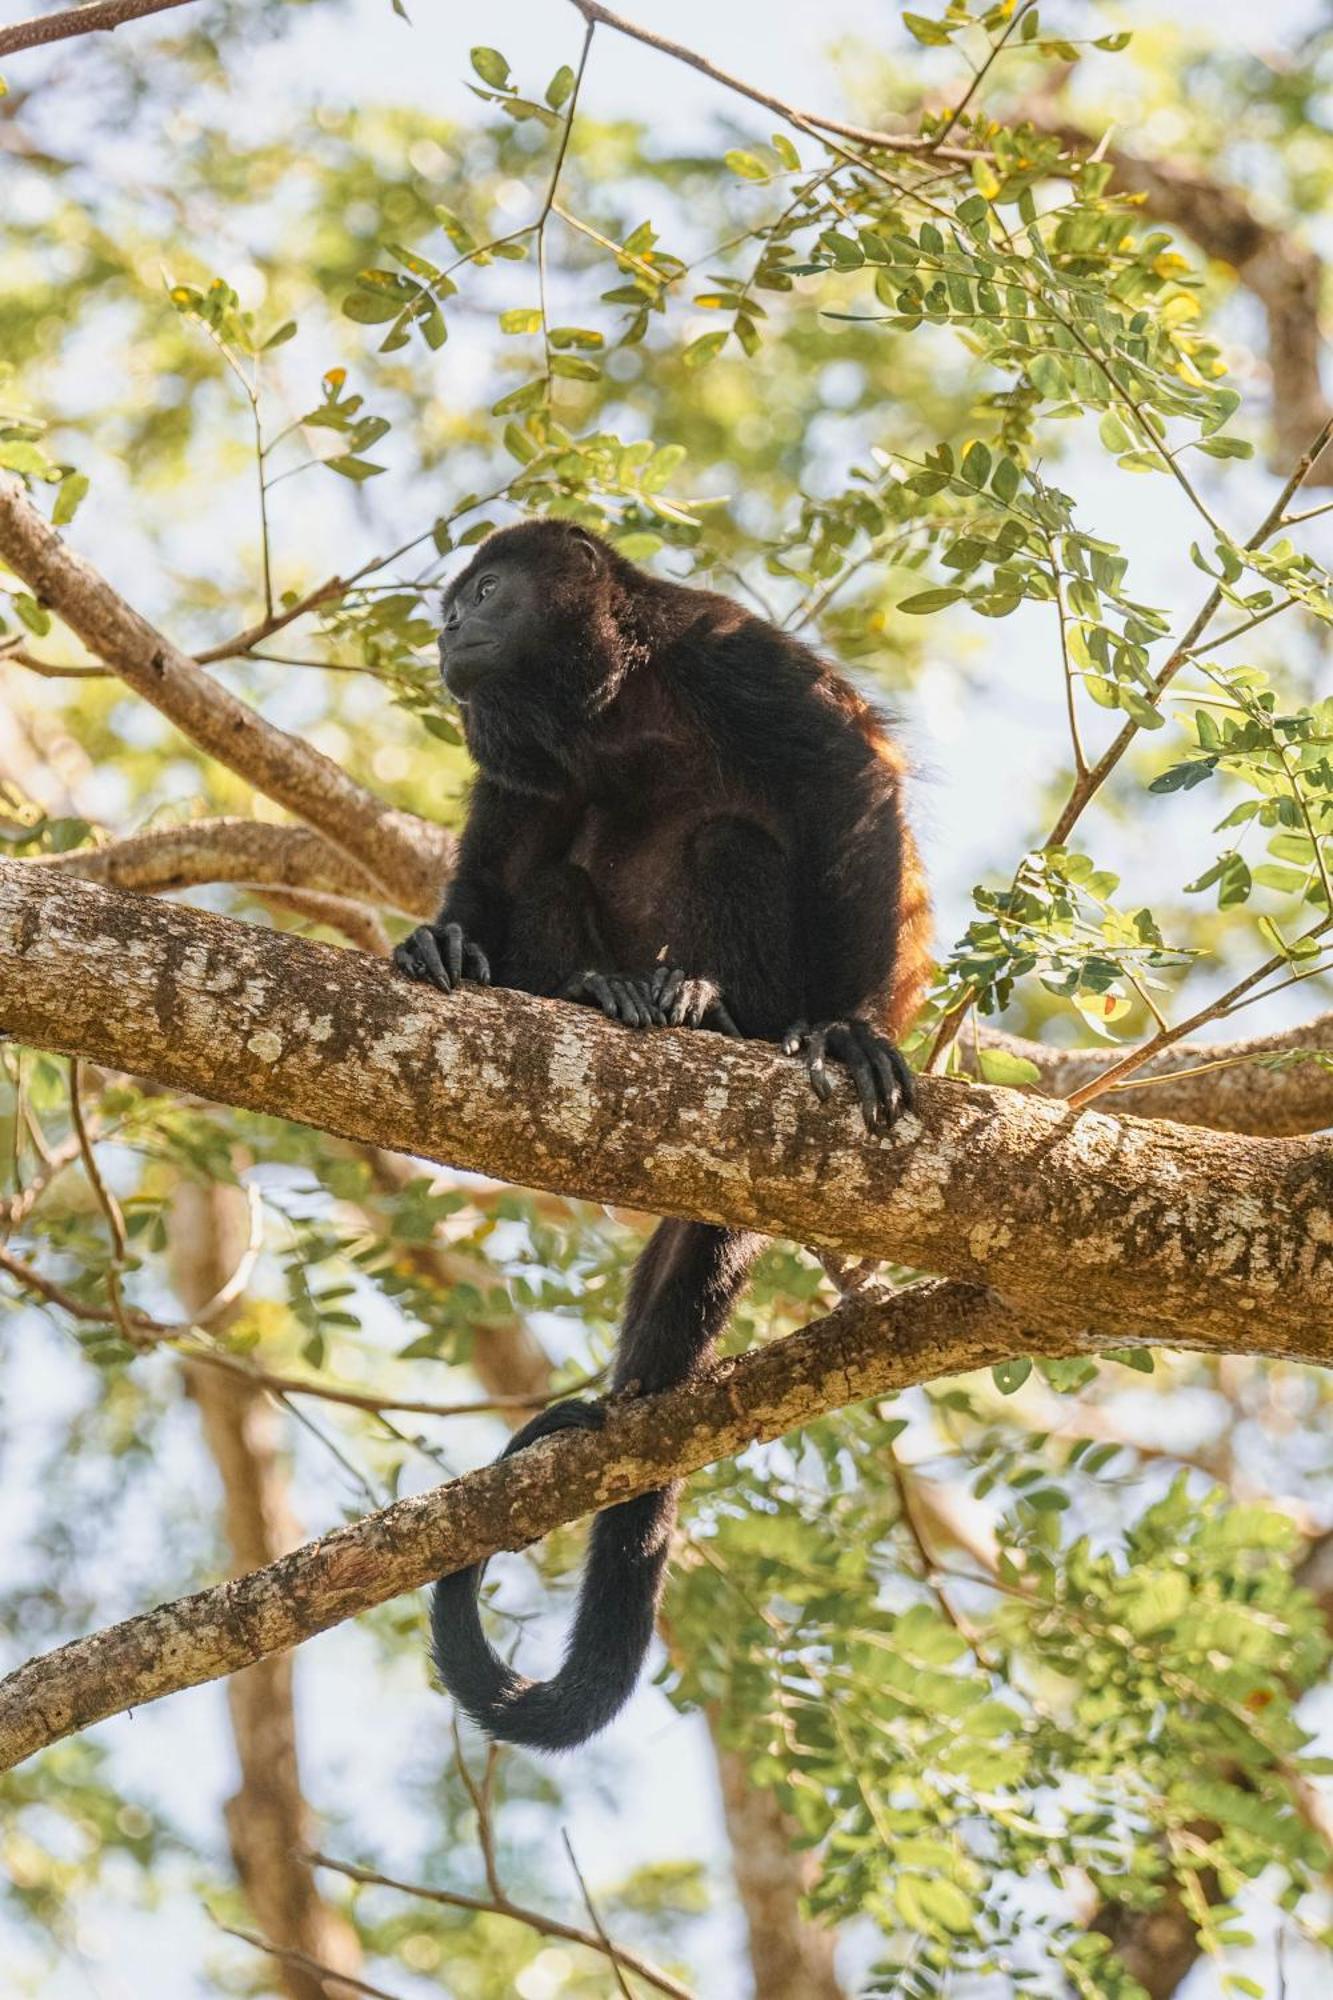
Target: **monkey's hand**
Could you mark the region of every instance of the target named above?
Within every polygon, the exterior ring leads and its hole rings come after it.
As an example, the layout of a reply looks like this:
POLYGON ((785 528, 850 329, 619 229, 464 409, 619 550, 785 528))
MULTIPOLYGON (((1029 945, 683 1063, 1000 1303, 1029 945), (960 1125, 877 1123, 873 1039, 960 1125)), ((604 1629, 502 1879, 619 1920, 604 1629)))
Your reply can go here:
POLYGON ((659 966, 653 974, 650 986, 651 997, 667 1025, 709 1029, 733 1037, 739 1037, 740 1032, 724 1003, 721 991, 716 983, 706 978, 691 978, 679 967, 659 966))
POLYGON ((395 948, 392 956, 395 967, 410 978, 432 984, 444 992, 451 992, 466 978, 483 985, 491 984, 491 972, 488 960, 480 948, 466 937, 460 924, 448 923, 421 925, 395 948))
POLYGON ((811 1084, 822 1103, 831 1096, 832 1087, 827 1068, 828 1058, 843 1064, 852 1075, 867 1131, 888 1130, 913 1106, 915 1091, 914 1075, 898 1049, 869 1023, 855 1016, 849 1019, 814 1024, 797 1022, 783 1035, 782 1048, 787 1055, 803 1055, 811 1084))
POLYGON ((598 1006, 611 1019, 632 1027, 688 1026, 709 1028, 734 1037, 740 1033, 723 1003, 718 985, 707 979, 691 979, 680 969, 661 965, 650 975, 625 975, 587 971, 574 976, 562 990, 560 997, 598 1006))
POLYGON ((598 1007, 610 1019, 627 1026, 643 1028, 664 1025, 664 1018, 651 995, 651 979, 647 976, 616 974, 588 970, 573 976, 560 991, 560 998, 598 1007))

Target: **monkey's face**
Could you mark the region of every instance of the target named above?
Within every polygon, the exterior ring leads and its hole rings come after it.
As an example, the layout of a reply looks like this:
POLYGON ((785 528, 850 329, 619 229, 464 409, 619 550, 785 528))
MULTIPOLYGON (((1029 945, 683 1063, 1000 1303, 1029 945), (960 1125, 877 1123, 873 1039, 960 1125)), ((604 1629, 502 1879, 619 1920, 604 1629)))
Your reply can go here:
POLYGON ((624 676, 624 653, 613 614, 611 582, 600 545, 591 537, 560 522, 534 522, 494 535, 444 595, 440 655, 444 684, 460 705, 468 746, 478 764, 497 778, 529 789, 550 790, 553 770, 568 772, 579 760, 590 723, 616 694, 624 676))

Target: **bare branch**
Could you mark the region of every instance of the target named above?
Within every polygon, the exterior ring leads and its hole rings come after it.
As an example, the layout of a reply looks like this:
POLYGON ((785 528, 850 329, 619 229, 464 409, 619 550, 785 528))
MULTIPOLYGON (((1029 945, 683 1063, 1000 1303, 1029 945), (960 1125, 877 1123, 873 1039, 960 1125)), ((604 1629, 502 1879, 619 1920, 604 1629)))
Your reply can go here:
POLYGON ((589 25, 602 25, 696 70, 730 91, 757 104, 804 130, 812 128, 879 150, 966 165, 978 158, 990 158, 988 150, 938 144, 930 138, 867 128, 797 108, 785 100, 765 92, 713 64, 707 57, 617 14, 597 0, 572 0, 573 5, 589 25))
POLYGON ((608 1405, 604 1429, 571 1432, 345 1526, 249 1574, 157 1608, 33 1660, 0 1682, 0 1770, 96 1721, 253 1664, 388 1599, 502 1550, 523 1548, 565 1522, 649 1490, 809 1422, 830 1409, 1034 1351, 1064 1354, 1098 1344, 1015 1313, 986 1288, 933 1283, 868 1304, 851 1302, 797 1335, 771 1343, 665 1394, 608 1405))
POLYGON ((35 865, 122 889, 159 892, 215 883, 271 884, 312 890, 382 904, 385 891, 370 873, 320 835, 303 826, 283 825, 242 817, 202 819, 149 829, 100 846, 33 858, 35 865))
POLYGON ((318 830, 409 909, 429 907, 453 847, 440 827, 389 807, 308 743, 279 729, 201 671, 198 664, 136 613, 84 559, 71 550, 30 502, 20 481, 0 474, 0 555, 42 603, 57 613, 89 649, 208 754, 318 830))
MULTIPOLYGON (((607 1945, 597 1933, 584 1930, 513 1902, 504 1891, 494 1900, 410 1882, 316 1852, 309 1859, 358 1883, 385 1887, 448 1908, 502 1915, 541 1934, 581 1945, 606 1956, 607 1945)), ((617 1944, 614 1948, 616 1958, 650 1986, 674 2000, 693 2000, 691 1990, 627 1947, 617 1944)))
POLYGON ((94 32, 109 32, 126 23, 187 4, 189 0, 91 0, 89 4, 34 17, 0 28, 0 57, 38 46, 94 32))

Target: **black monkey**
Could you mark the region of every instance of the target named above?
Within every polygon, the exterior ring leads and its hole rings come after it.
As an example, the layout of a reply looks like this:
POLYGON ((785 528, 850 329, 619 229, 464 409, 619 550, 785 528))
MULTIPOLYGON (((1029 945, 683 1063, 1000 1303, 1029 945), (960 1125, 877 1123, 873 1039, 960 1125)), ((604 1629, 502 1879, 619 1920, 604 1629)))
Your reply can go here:
MULTIPOLYGON (((770 1040, 804 1057, 815 1092, 829 1096, 828 1060, 850 1069, 867 1128, 887 1128, 911 1100, 911 1075, 892 1041, 914 1014, 928 974, 928 908, 922 874, 900 804, 903 759, 866 703, 806 647, 723 596, 653 579, 582 528, 536 520, 494 534, 445 593, 440 661, 479 771, 452 883, 437 921, 416 929, 394 954, 399 970, 448 991, 466 979, 585 1002, 630 1027, 687 1026, 770 1040)), ((607 1725, 632 1692, 652 1636, 679 1489, 672 1486, 606 1510, 594 1520, 585 1576, 563 1666, 550 1682, 531 1682, 504 1663, 485 1640, 478 1609, 481 1567, 444 1578, 434 1589, 431 1633, 440 1678, 464 1710, 494 1737, 548 1751, 574 1746, 607 1725)), ((762 1241, 746 1232, 664 1220, 635 1268, 612 1387, 651 1394, 703 1369, 762 1241)), ((510 1441, 510 1453, 560 1429, 599 1424, 597 1406, 572 1401, 544 1411, 510 1441)))

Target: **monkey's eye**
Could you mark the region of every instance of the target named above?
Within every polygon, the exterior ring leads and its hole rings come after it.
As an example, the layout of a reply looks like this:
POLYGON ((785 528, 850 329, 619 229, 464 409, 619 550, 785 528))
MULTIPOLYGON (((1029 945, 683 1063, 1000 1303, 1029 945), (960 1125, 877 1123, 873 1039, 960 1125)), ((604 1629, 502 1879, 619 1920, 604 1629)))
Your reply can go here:
POLYGON ((492 575, 488 575, 479 580, 476 590, 476 599, 481 601, 490 596, 498 586, 498 579, 492 575))

